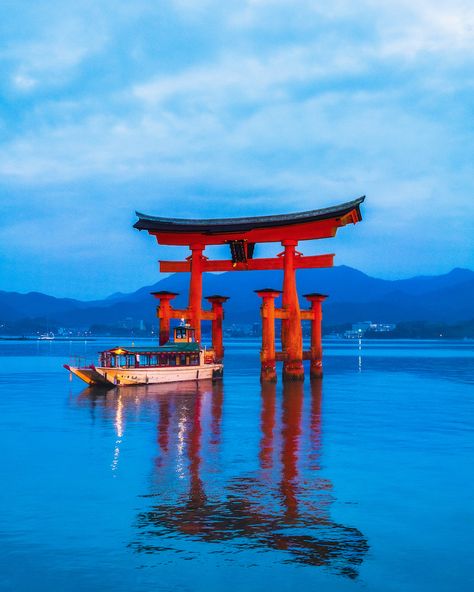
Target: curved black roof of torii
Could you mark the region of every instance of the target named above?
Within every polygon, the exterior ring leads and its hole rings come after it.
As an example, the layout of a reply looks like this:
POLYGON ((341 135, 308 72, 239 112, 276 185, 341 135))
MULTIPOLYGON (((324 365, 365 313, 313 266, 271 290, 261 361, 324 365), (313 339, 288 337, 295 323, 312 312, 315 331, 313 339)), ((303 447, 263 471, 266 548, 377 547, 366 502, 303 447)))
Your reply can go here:
POLYGON ((338 218, 356 210, 359 219, 361 219, 359 206, 364 201, 365 195, 357 199, 330 207, 302 212, 287 214, 264 216, 216 219, 187 219, 150 216, 136 211, 139 220, 134 224, 134 228, 141 230, 156 231, 171 233, 185 233, 196 232, 208 234, 223 232, 238 232, 261 228, 268 228, 338 218))

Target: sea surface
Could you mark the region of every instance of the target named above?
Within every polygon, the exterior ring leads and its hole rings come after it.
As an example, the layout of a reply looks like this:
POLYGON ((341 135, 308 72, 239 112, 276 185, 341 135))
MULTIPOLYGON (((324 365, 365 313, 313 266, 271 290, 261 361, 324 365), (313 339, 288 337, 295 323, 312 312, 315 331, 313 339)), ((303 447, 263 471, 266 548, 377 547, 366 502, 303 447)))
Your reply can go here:
POLYGON ((323 381, 260 386, 259 380, 259 340, 227 340, 224 381, 101 390, 86 387, 61 367, 74 353, 94 360, 97 351, 119 344, 130 345, 130 339, 81 342, 0 342, 0 589, 11 591, 127 591, 232 592, 316 590, 397 592, 474 591, 474 343, 438 341, 326 341, 323 381))

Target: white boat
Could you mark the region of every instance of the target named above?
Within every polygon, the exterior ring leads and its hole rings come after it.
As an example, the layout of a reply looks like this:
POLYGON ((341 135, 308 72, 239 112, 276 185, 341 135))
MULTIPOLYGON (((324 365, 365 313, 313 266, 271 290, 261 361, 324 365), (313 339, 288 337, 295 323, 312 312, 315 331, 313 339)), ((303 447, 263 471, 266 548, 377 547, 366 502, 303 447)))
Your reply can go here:
POLYGON ((42 334, 36 339, 41 340, 54 340, 55 338, 54 334, 50 332, 48 333, 42 334))
POLYGON ((174 329, 174 341, 158 347, 117 347, 101 352, 98 365, 77 366, 65 364, 65 368, 88 384, 100 384, 112 386, 131 385, 141 385, 218 379, 222 377, 223 369, 223 364, 216 361, 214 350, 204 348, 194 340, 194 330, 188 325, 182 325, 174 329))

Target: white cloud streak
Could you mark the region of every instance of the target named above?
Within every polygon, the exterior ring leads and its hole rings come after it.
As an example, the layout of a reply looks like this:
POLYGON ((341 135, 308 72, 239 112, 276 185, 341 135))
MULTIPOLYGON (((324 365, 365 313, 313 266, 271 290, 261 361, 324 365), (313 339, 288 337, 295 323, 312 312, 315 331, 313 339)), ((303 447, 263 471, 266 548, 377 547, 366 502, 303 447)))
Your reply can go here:
MULTIPOLYGON (((118 215, 117 223, 128 225, 127 212, 134 208, 155 211, 174 193, 176 215, 212 215, 218 208, 230 216, 244 209, 248 212, 305 209, 367 193, 371 230, 363 230, 371 244, 383 244, 388 231, 399 246, 391 255, 393 272, 402 273, 410 257, 401 258, 403 237, 410 236, 425 264, 437 264, 427 251, 445 252, 449 241, 462 244, 470 232, 452 212, 474 217, 472 194, 474 184, 470 162, 474 141, 474 132, 464 125, 469 108, 463 94, 473 92, 470 72, 474 62, 473 17, 467 2, 372 2, 352 3, 337 0, 328 7, 305 0, 296 4, 282 0, 255 0, 244 2, 190 4, 183 0, 155 9, 142 2, 129 8, 130 14, 99 14, 93 32, 82 14, 57 20, 30 40, 12 40, 0 53, 0 59, 9 64, 11 91, 29 97, 29 104, 2 124, 7 132, 0 144, 0 178, 12 196, 36 188, 25 200, 33 212, 42 199, 57 222, 82 206, 91 217, 118 215), (163 34, 138 51, 137 43, 146 21, 177 22, 190 32, 205 28, 210 14, 215 42, 211 52, 187 51, 173 65, 167 56, 179 42, 163 34), (116 79, 117 41, 130 64, 122 79, 116 79), (147 69, 135 69, 135 55, 147 56, 147 69), (88 66, 89 61, 103 68, 97 77, 88 66), (58 199, 56 188, 75 189, 58 199), (436 229, 448 221, 443 240, 436 229), (100 78, 106 71, 114 84, 100 78), (141 189, 133 195, 133 185, 141 189)), ((383 252, 371 250, 365 266, 374 272, 385 267, 383 252)), ((41 216, 32 215, 27 231, 32 237, 42 232, 41 216)), ((343 242, 341 254, 356 266, 356 252, 343 242)), ((48 241, 71 245, 64 233, 53 230, 48 241)), ((17 204, 3 203, 2 212, 12 212, 17 204)), ((76 236, 81 236, 86 225, 78 219, 76 236)), ((2 239, 12 244, 12 229, 2 239)))

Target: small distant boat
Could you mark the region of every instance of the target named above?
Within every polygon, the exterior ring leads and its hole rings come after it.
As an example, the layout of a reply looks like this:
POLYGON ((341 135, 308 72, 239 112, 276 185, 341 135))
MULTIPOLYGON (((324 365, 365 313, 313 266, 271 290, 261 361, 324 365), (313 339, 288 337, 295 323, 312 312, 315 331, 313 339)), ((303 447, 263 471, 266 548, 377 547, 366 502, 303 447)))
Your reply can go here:
POLYGON ((55 338, 54 334, 50 332, 41 335, 36 339, 41 340, 54 340, 55 338))
POLYGON ((174 329, 174 336, 173 341, 162 346, 153 348, 141 347, 117 347, 101 352, 98 367, 93 364, 84 366, 63 365, 66 369, 90 385, 98 384, 120 386, 140 385, 218 379, 222 377, 223 369, 223 364, 216 361, 214 350, 202 347, 194 338, 194 329, 189 325, 180 325, 174 329))

